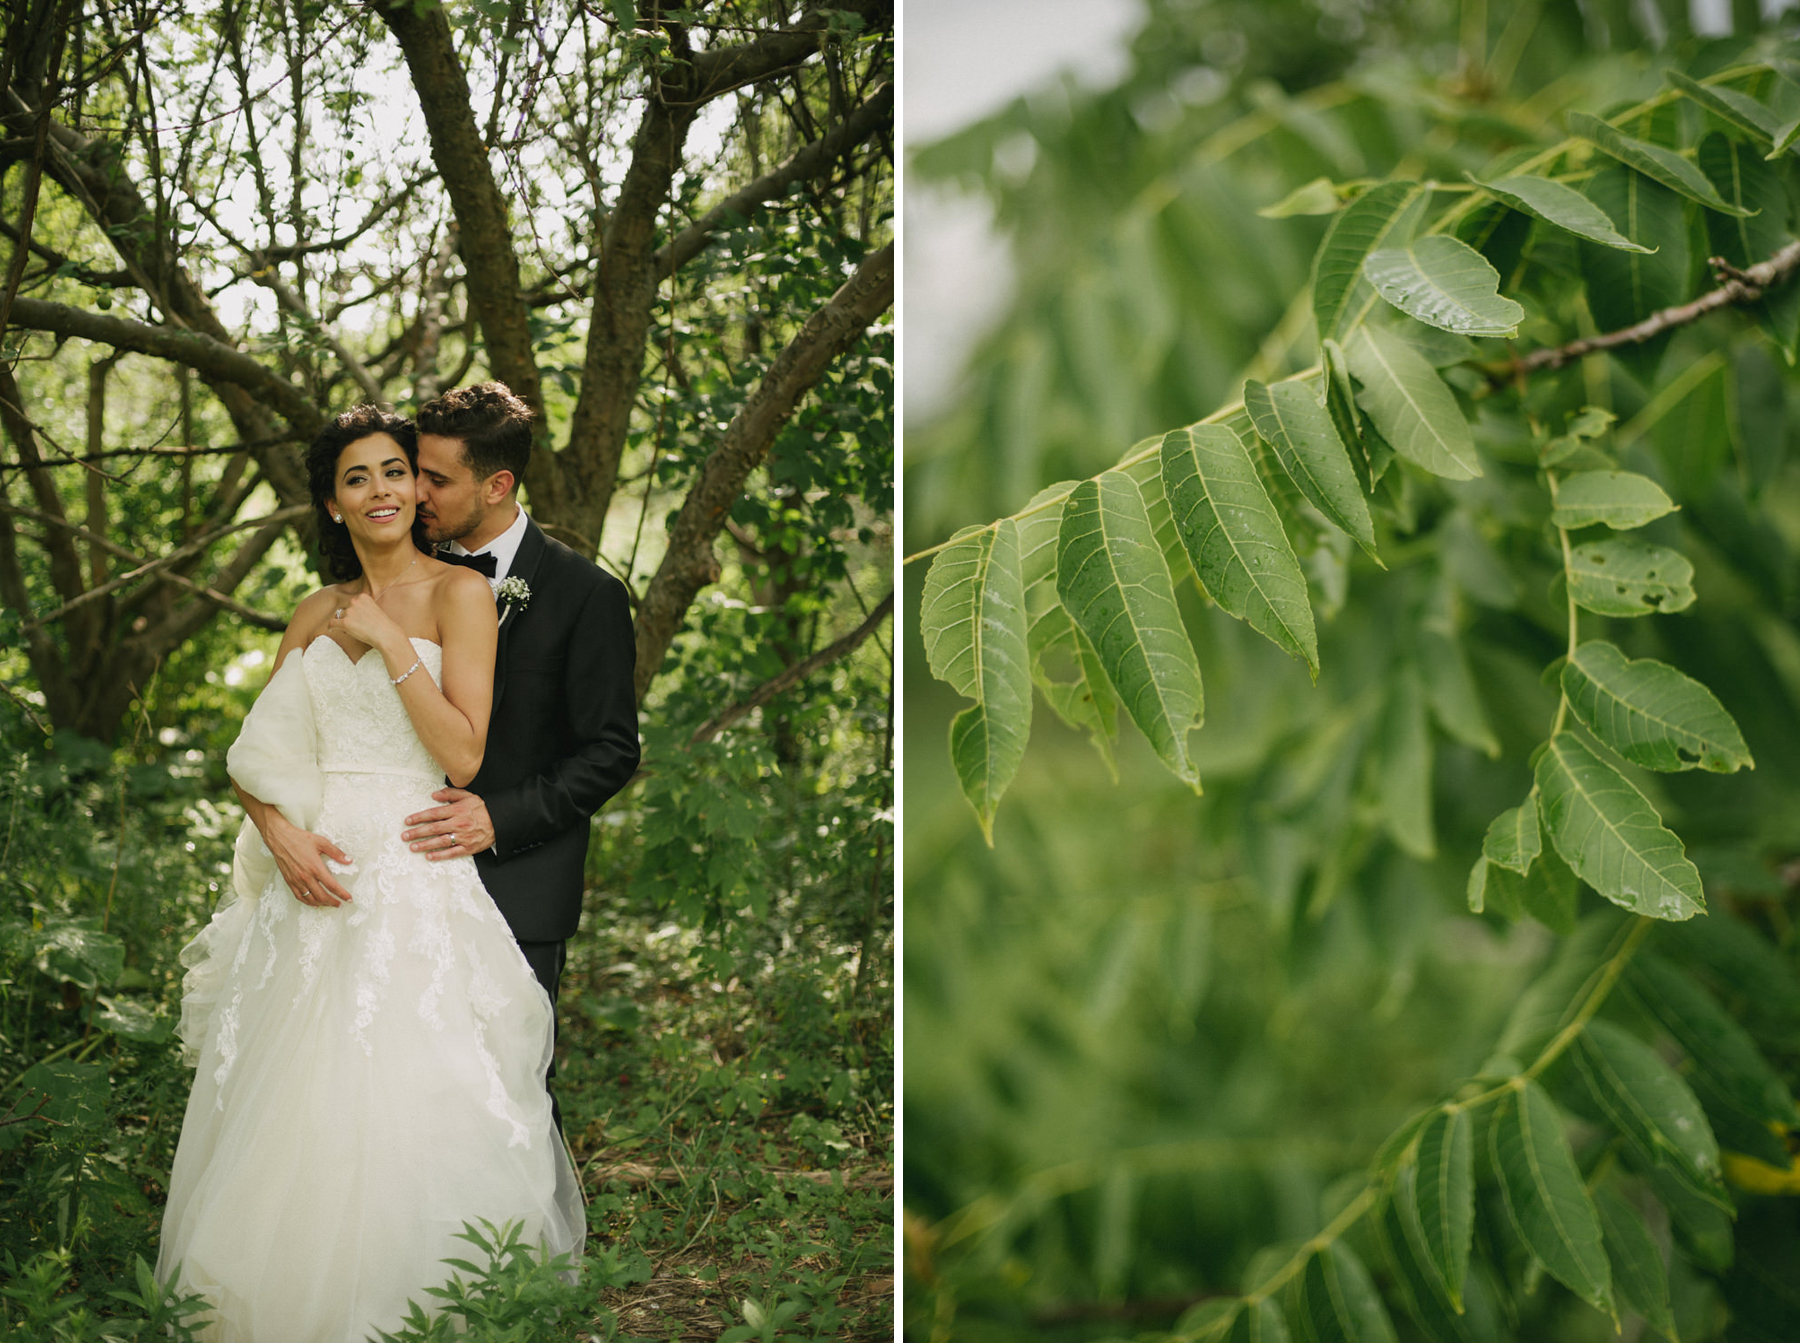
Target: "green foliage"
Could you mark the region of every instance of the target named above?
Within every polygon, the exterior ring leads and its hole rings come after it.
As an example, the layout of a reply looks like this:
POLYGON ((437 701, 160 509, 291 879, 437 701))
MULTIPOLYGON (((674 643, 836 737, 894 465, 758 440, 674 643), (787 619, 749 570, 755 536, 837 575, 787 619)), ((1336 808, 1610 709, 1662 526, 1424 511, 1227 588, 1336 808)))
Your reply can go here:
POLYGON ((482 1219, 479 1225, 468 1224, 456 1235, 472 1246, 483 1262, 452 1258, 442 1261, 457 1271, 444 1286, 425 1289, 434 1302, 429 1309, 414 1299, 398 1332, 378 1331, 381 1343, 437 1343, 462 1337, 480 1343, 529 1343, 553 1334, 559 1321, 581 1315, 588 1298, 576 1267, 567 1256, 550 1258, 523 1241, 519 1223, 497 1227, 482 1219))
POLYGON ((1792 42, 1782 33, 1697 41, 1680 6, 1657 7, 1656 51, 1632 49, 1650 7, 1606 6, 1606 53, 1553 6, 1374 6, 1360 40, 1337 37, 1326 6, 1156 5, 1125 85, 1048 110, 1032 100, 917 157, 920 172, 982 186, 1015 236, 1021 297, 972 362, 967 400, 921 430, 908 513, 919 560, 1018 527, 1033 678, 1057 716, 1038 720, 999 812, 985 794, 992 860, 955 841, 926 766, 909 789, 909 1206, 917 1213, 910 1321, 924 1336, 1021 1336, 1108 1317, 1187 1338, 1265 1336, 1576 1341, 1645 1326, 1687 1340, 1778 1336, 1780 1269, 1795 1251, 1793 833, 1800 783, 1786 746, 1800 729, 1800 479, 1789 454, 1793 278, 1694 301, 1789 247, 1800 164, 1773 149, 1800 112, 1792 42), (1104 359, 1061 307, 1077 283, 1049 259, 1087 254, 1114 260, 1113 319, 1134 335, 1104 359), (1030 171, 982 177, 982 154, 1012 135, 1034 140, 1030 171), (1056 721, 1086 729, 1121 782, 1109 790, 1056 721), (1113 741, 1103 707, 1116 700, 1141 731, 1113 741), (1029 539, 1058 511, 1063 543, 1052 558, 1029 539), (1011 399, 1029 372, 1046 391, 1027 412, 1011 399), (1191 901, 1209 932, 1180 942, 1191 901), (1182 69, 1218 76, 1204 99, 1182 69))

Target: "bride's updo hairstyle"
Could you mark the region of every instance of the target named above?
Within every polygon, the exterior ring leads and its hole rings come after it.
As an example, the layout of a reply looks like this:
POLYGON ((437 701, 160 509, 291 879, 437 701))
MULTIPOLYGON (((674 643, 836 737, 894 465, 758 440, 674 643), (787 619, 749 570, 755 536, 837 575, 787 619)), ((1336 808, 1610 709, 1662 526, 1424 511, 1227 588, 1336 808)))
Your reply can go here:
MULTIPOLYGON (((354 442, 376 434, 387 434, 400 445, 416 478, 417 472, 417 431, 413 421, 366 404, 341 413, 328 422, 306 450, 305 461, 322 559, 335 582, 350 581, 362 575, 362 564, 355 551, 347 525, 332 518, 326 503, 335 496, 338 463, 344 449, 354 442)), ((416 517, 411 533, 415 545, 422 553, 432 553, 424 522, 416 517)))

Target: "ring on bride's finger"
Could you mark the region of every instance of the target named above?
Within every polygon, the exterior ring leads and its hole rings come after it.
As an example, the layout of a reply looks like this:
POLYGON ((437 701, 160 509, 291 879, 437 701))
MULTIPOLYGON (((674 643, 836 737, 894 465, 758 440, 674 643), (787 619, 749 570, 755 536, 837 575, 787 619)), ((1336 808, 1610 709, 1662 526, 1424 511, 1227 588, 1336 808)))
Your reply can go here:
POLYGON ((344 614, 344 610, 340 608, 334 611, 334 618, 341 620, 344 614))

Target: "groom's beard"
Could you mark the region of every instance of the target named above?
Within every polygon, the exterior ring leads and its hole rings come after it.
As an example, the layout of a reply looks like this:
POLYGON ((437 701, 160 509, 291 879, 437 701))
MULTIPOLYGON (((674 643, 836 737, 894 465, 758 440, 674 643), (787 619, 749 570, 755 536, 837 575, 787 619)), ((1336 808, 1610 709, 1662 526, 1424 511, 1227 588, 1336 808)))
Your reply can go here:
POLYGON ((485 512, 478 504, 460 518, 449 519, 437 513, 435 509, 420 508, 420 517, 424 520, 426 538, 434 546, 440 546, 468 535, 479 527, 485 519, 485 512))

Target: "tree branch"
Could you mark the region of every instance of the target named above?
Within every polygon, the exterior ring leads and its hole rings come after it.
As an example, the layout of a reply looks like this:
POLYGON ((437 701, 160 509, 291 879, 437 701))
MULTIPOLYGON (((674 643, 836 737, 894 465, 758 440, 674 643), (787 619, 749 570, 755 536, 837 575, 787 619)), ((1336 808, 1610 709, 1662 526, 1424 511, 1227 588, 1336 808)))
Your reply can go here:
POLYGON ((1495 386, 1522 381, 1537 371, 1558 369, 1586 355, 1631 344, 1644 342, 1663 332, 1692 323, 1720 308, 1756 302, 1769 290, 1790 279, 1800 267, 1800 241, 1789 244, 1769 258, 1742 271, 1718 256, 1708 258, 1721 285, 1689 303, 1665 308, 1631 326, 1594 337, 1579 339, 1559 347, 1540 349, 1519 358, 1482 364, 1481 369, 1495 386))
POLYGON ((760 707, 823 667, 849 653, 864 641, 891 614, 895 595, 890 591, 856 629, 816 653, 792 665, 759 687, 745 700, 724 710, 697 729, 690 739, 690 746, 710 740, 731 723, 760 707))
POLYGON ((729 216, 747 217, 757 205, 782 196, 791 184, 829 171, 832 162, 892 121, 893 85, 884 83, 839 126, 800 149, 783 165, 753 181, 709 210, 655 254, 654 263, 657 276, 666 276, 682 267, 704 248, 729 216))
POLYGON ((860 340, 869 324, 892 304, 894 276, 893 243, 868 256, 859 269, 803 327, 779 354, 726 429, 717 448, 707 457, 670 531, 668 549, 640 604, 637 632, 636 691, 640 699, 654 677, 689 605, 702 586, 716 580, 720 567, 712 545, 751 471, 762 462, 778 431, 833 360, 860 340))
MULTIPOLYGON (((48 332, 62 339, 76 337, 137 353, 148 354, 190 367, 212 382, 226 382, 253 393, 281 415, 302 437, 311 437, 322 416, 305 392, 250 356, 196 330, 149 324, 56 303, 20 297, 15 302, 11 322, 12 326, 48 332)), ((276 438, 272 435, 257 435, 259 442, 276 438)))

